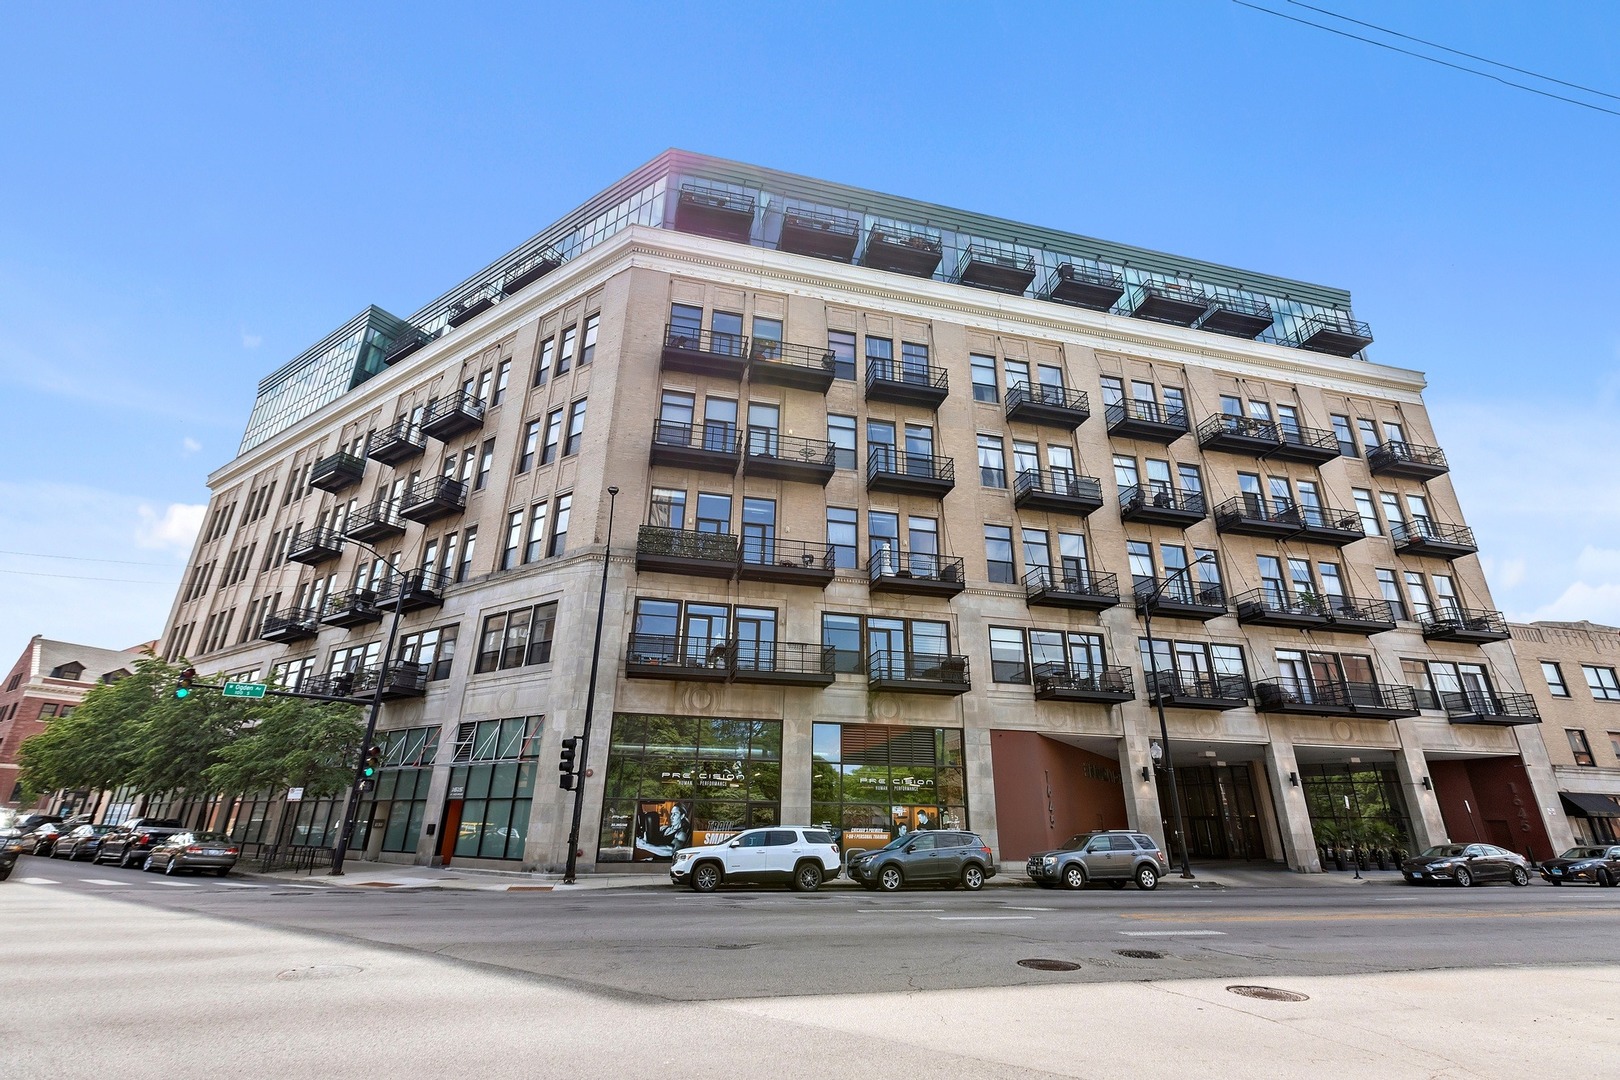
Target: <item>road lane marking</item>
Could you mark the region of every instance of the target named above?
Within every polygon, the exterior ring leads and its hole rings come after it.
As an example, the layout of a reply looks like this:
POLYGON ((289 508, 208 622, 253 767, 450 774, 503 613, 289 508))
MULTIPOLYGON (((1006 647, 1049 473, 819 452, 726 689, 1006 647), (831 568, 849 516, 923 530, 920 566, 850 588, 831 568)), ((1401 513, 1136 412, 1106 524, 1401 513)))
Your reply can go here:
POLYGON ((1031 915, 1017 915, 1013 916, 1005 915, 963 916, 947 916, 935 915, 936 920, 941 921, 999 921, 1034 920, 1035 916, 1031 915))
POLYGON ((1118 931, 1122 936, 1145 937, 1181 937, 1204 936, 1226 936, 1224 932, 1209 930, 1187 930, 1185 931, 1118 931))
POLYGON ((1345 912, 1325 911, 1313 914, 1231 915, 1206 915, 1184 918, 1171 915, 1149 914, 1121 914, 1122 919, 1141 921, 1166 922, 1194 921, 1198 922, 1249 923, 1344 921, 1380 921, 1474 919, 1508 919, 1588 915, 1605 909, 1585 909, 1517 911, 1468 911, 1446 912, 1423 911, 1403 912, 1345 912))
POLYGON ((186 887, 190 888, 199 887, 199 883, 193 882, 172 881, 164 879, 159 879, 152 883, 164 886, 173 887, 186 887))
POLYGON ((1007 910, 1023 911, 1046 912, 1054 911, 1058 909, 1047 907, 1039 907, 1008 905, 1002 905, 1007 910))
POLYGON ((18 879, 22 884, 41 885, 50 885, 59 884, 60 882, 54 879, 43 878, 39 877, 25 877, 18 879))
POLYGON ((285 883, 276 887, 303 889, 324 890, 329 886, 320 885, 322 886, 303 884, 285 883))
POLYGON ((252 889, 263 889, 269 887, 265 885, 237 882, 221 881, 214 884, 225 887, 252 889))
POLYGON ((857 913, 900 914, 935 913, 942 912, 947 909, 931 908, 924 909, 912 908, 886 908, 882 909, 858 908, 857 913))
POLYGON ((115 887, 125 885, 124 881, 109 879, 87 878, 82 880, 87 883, 115 887))

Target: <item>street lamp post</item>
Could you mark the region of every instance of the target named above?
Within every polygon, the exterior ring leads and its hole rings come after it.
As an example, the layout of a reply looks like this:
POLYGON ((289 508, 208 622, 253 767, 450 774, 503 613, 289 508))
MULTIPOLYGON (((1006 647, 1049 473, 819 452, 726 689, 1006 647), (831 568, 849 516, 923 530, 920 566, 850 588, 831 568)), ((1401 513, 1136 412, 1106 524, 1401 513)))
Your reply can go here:
POLYGON ((1158 677, 1157 657, 1152 630, 1152 612, 1155 604, 1168 586, 1178 577, 1184 574, 1190 575, 1193 566, 1213 561, 1213 556, 1207 554, 1156 583, 1143 600, 1142 607, 1148 656, 1149 680, 1157 709, 1163 762, 1163 766, 1169 778, 1170 795, 1173 807, 1177 844, 1180 857, 1180 876, 1185 879, 1193 879, 1187 848, 1184 818, 1171 751, 1163 695, 1163 688, 1158 677))
POLYGON ((585 780, 597 685, 605 610, 605 601, 610 561, 614 511, 618 489, 615 485, 607 489, 610 496, 610 508, 604 551, 592 661, 587 692, 587 700, 578 749, 571 830, 569 834, 564 883, 575 884, 576 868, 584 799, 585 780))

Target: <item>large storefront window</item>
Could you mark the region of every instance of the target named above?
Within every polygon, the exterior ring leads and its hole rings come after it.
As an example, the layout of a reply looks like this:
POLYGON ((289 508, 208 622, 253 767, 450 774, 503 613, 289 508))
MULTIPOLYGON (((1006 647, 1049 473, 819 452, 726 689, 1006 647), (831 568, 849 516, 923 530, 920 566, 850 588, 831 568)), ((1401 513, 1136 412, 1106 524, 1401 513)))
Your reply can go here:
POLYGON ((779 824, 781 803, 781 754, 782 726, 780 721, 620 714, 614 718, 598 852, 599 862, 665 861, 680 847, 717 843, 743 828, 779 824))
POLYGON ((535 781, 536 761, 543 717, 533 716, 463 723, 457 729, 446 803, 445 828, 456 827, 453 857, 521 860, 526 840, 535 781))
POLYGON ((1300 765, 1299 772, 1313 828, 1319 842, 1334 836, 1355 838, 1357 829, 1386 827, 1395 833, 1400 845, 1410 848, 1412 835, 1395 766, 1391 763, 1300 765))
POLYGON ((266 830, 276 801, 268 792, 239 798, 233 808, 227 833, 240 843, 261 843, 266 841, 266 830))
POLYGON ((287 843, 294 847, 334 847, 342 824, 342 817, 346 801, 343 797, 299 801, 296 805, 296 813, 287 843))
POLYGON ((380 811, 385 819, 380 851, 412 853, 416 851, 426 810, 426 801, 441 729, 435 725, 379 733, 378 742, 382 749, 382 768, 374 795, 367 797, 361 804, 351 849, 365 852, 371 840, 371 828, 380 811))
POLYGON ((845 848, 873 849, 908 831, 939 828, 966 829, 969 825, 963 761, 962 730, 859 724, 814 724, 812 746, 812 821, 831 830, 845 848))

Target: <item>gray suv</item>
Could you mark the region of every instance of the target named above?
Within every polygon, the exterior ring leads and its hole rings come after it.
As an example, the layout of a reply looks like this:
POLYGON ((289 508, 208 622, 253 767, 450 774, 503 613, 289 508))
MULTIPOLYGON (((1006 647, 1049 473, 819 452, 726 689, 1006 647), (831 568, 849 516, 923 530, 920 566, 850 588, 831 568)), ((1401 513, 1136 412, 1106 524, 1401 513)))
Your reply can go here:
POLYGON ((1082 889, 1091 881, 1106 882, 1117 890, 1134 881, 1141 890, 1155 890, 1159 880, 1169 869, 1167 858, 1151 838, 1141 833, 1121 830, 1083 833, 1072 837, 1058 849, 1032 854, 1026 864, 1026 874, 1040 886, 1050 888, 1060 884, 1070 889, 1082 889))
POLYGON ((904 833, 876 851, 851 854, 848 867, 851 878, 869 890, 895 891, 905 885, 939 885, 978 890, 996 871, 991 851, 976 834, 947 830, 904 833))

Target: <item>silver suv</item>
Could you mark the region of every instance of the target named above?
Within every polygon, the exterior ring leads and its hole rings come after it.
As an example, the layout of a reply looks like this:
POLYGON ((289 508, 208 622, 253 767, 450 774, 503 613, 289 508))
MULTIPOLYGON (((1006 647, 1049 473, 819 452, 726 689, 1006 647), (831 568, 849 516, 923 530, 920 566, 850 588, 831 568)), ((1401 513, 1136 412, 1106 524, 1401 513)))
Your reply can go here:
POLYGON ((781 826, 746 830, 714 845, 681 849, 674 854, 669 877, 675 885, 689 884, 694 891, 711 892, 723 883, 784 883, 803 893, 816 890, 824 880, 838 877, 841 869, 839 850, 830 833, 823 828, 781 826))
POLYGON ((1134 881, 1141 890, 1153 890, 1169 868, 1166 856, 1149 836, 1133 831, 1119 830, 1082 833, 1072 837, 1057 849, 1031 854, 1026 864, 1026 874, 1040 886, 1050 888, 1060 884, 1070 889, 1082 889, 1091 881, 1106 882, 1117 890, 1134 881))

